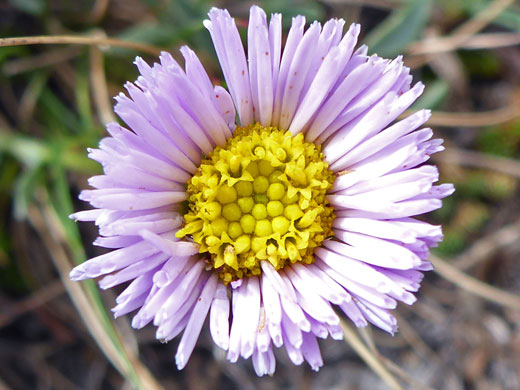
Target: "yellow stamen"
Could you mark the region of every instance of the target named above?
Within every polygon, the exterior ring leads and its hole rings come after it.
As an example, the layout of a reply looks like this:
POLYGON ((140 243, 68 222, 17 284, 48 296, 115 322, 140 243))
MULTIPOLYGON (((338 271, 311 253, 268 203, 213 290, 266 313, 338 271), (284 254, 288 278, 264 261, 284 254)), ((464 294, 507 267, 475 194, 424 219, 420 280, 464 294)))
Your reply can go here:
POLYGON ((200 253, 209 252, 208 262, 218 273, 224 283, 250 276, 261 274, 260 262, 266 260, 277 270, 297 261, 307 264, 314 262, 313 251, 323 240, 332 235, 333 208, 326 201, 325 194, 331 188, 335 177, 324 160, 319 146, 304 141, 302 133, 294 136, 289 132, 254 124, 246 127, 239 127, 224 148, 218 147, 202 162, 196 173, 187 183, 189 211, 184 215, 185 225, 175 235, 180 238, 189 236, 200 245, 200 253))

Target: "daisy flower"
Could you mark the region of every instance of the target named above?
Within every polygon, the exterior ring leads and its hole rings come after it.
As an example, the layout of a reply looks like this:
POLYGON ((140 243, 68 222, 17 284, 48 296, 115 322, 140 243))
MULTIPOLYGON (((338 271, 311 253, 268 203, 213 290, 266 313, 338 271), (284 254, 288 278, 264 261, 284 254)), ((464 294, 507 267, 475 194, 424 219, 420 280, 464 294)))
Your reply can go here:
POLYGON ((175 359, 179 370, 186 365, 208 315, 211 337, 232 362, 251 357, 257 375, 272 374, 275 370, 274 347, 284 347, 293 364, 307 363, 316 371, 323 365, 317 338, 341 339, 340 316, 345 315, 359 328, 371 323, 392 334, 398 329, 392 311, 399 301, 412 305, 424 272, 433 268, 427 260, 430 248, 442 240, 442 229, 411 217, 440 208, 442 198, 454 192, 451 184, 433 185, 439 178, 436 166, 422 164, 442 148, 442 140, 432 138, 432 129, 419 129, 431 115, 426 109, 398 121, 399 117, 424 91, 421 82, 414 85, 401 57, 391 60, 368 55, 365 45, 355 49, 361 26, 353 23, 344 34, 343 19, 314 22, 305 30, 305 17, 296 16, 282 46, 282 15, 272 14, 269 23, 262 9, 254 5, 250 10, 246 54, 235 22, 226 10, 212 8, 203 25, 209 30, 228 89, 213 85, 194 51, 182 46, 184 69, 167 52, 160 55, 160 62, 149 67, 140 57, 135 60, 140 75, 135 82, 124 85, 128 93, 117 96, 115 111, 129 128, 112 123, 107 126, 109 134, 88 156, 103 165, 104 174, 88 179, 93 190, 84 190, 79 197, 95 208, 73 214, 74 220, 95 221, 100 233, 94 244, 114 250, 75 267, 70 275, 73 280, 101 277, 99 284, 104 290, 130 281, 112 309, 116 318, 136 310, 131 326, 139 329, 152 322, 157 328, 156 338, 167 342, 182 333, 175 359))

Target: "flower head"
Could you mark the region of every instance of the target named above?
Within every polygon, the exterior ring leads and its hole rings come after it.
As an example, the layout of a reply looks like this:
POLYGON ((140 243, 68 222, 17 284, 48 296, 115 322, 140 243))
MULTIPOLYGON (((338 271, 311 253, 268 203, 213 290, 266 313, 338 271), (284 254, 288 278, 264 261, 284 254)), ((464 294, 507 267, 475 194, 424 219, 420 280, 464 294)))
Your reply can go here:
POLYGON ((252 6, 247 35, 247 60, 237 27, 227 11, 213 8, 204 24, 211 35, 229 91, 220 86, 214 87, 195 53, 183 46, 184 69, 166 52, 152 68, 138 57, 135 62, 141 74, 135 83, 126 83, 127 95, 119 94, 115 110, 131 130, 114 123, 108 125, 109 136, 101 141, 98 149, 89 150, 89 156, 102 164, 105 174, 90 178, 89 184, 96 189, 83 191, 79 197, 96 208, 74 214, 73 219, 96 222, 100 235, 95 244, 115 250, 82 263, 70 273, 73 280, 101 277, 100 286, 105 289, 130 281, 112 309, 116 317, 137 310, 131 324, 138 329, 153 321, 159 340, 170 340, 183 332, 176 356, 177 368, 185 367, 209 312, 209 329, 216 344, 226 350, 229 361, 251 357, 258 376, 275 372, 274 347, 284 346, 292 362, 300 365, 305 359, 315 371, 323 365, 316 338, 342 338, 336 306, 359 327, 369 322, 393 334, 398 328, 391 311, 399 301, 412 305, 424 271, 431 269, 428 250, 442 239, 441 229, 411 217, 439 208, 442 198, 454 192, 452 185, 432 185, 439 177, 435 166, 422 165, 432 153, 442 150, 441 140, 433 139, 431 129, 416 130, 430 117, 426 109, 395 122, 423 91, 422 83, 411 86, 411 76, 399 57, 392 61, 369 55, 365 46, 355 49, 360 25, 353 24, 343 35, 344 20, 330 20, 322 26, 315 21, 305 30, 305 17, 295 17, 282 50, 281 14, 272 15, 268 24, 264 10, 252 6))

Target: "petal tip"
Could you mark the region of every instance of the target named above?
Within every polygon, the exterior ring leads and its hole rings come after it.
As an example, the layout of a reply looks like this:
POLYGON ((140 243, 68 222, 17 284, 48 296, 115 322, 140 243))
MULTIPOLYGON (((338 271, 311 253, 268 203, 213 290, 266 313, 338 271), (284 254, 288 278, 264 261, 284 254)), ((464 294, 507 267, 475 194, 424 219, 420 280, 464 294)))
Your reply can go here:
POLYGON ((88 277, 85 271, 78 266, 71 270, 69 274, 69 278, 73 281, 80 281, 88 278, 88 277))

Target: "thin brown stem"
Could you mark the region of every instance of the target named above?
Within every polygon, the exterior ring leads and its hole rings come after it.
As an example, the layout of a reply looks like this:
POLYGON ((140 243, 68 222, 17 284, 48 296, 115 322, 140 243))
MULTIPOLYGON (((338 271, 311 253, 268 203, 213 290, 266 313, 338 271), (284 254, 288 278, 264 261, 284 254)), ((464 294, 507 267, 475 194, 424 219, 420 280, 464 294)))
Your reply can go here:
POLYGON ((396 390, 402 390, 403 388, 390 372, 387 369, 379 359, 363 342, 350 325, 349 325, 344 321, 340 319, 340 325, 343 331, 346 341, 354 350, 367 364, 390 388, 396 390))
POLYGON ((99 48, 93 45, 90 49, 90 77, 91 89, 94 103, 97 109, 98 115, 100 120, 103 125, 115 121, 110 101, 104 67, 104 59, 103 54, 99 48))
POLYGON ((0 314, 0 328, 1 328, 11 323, 21 315, 30 311, 34 310, 52 300, 65 292, 64 287, 60 280, 56 280, 48 285, 43 287, 26 298, 9 307, 0 314))
POLYGON ((463 270, 469 269, 480 263, 492 258, 492 256, 502 249, 514 244, 520 241, 520 220, 512 224, 505 226, 478 240, 464 252, 460 255, 454 258, 452 262, 458 269, 463 270))
POLYGON ((75 44, 84 45, 111 46, 125 48, 143 52, 155 56, 159 55, 161 53, 161 49, 155 46, 145 44, 141 43, 122 40, 115 38, 80 36, 72 36, 64 35, 62 36, 34 36, 22 37, 0 38, 0 47, 9 46, 45 44, 75 44))
POLYGON ((486 169, 506 174, 516 178, 520 178, 520 163, 516 160, 503 157, 495 156, 475 151, 461 149, 451 146, 448 149, 439 154, 433 156, 434 161, 448 164, 452 164, 469 167, 486 169))
POLYGON ((448 36, 429 39, 414 43, 408 47, 409 54, 416 55, 433 54, 450 51, 454 50, 461 46, 473 36, 491 22, 505 9, 512 4, 514 0, 494 0, 491 4, 476 15, 476 16, 460 26, 448 36))
MULTIPOLYGON (((450 112, 434 111, 427 123, 428 125, 442 127, 486 127, 506 123, 519 117, 520 117, 520 110, 513 105, 512 105, 495 110, 480 112, 450 112)), ((413 111, 408 110, 401 116, 404 117, 413 113, 413 111)))
POLYGON ((501 305, 520 310, 520 297, 492 286, 466 274, 447 262, 435 256, 430 256, 430 260, 434 266, 437 273, 444 278, 459 287, 473 294, 501 305))
POLYGON ((488 33, 478 34, 472 37, 465 42, 460 48, 467 49, 491 49, 503 47, 514 46, 520 44, 520 33, 515 32, 513 33, 488 33))

